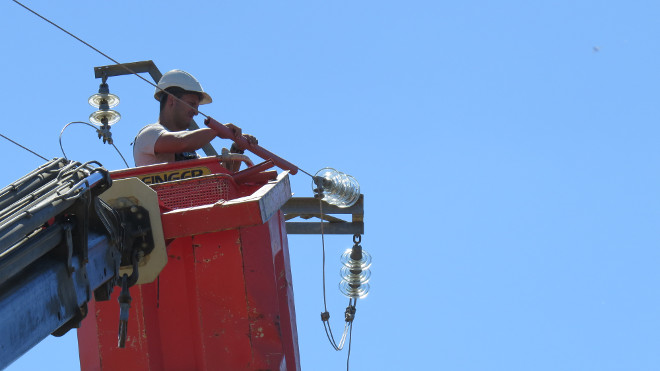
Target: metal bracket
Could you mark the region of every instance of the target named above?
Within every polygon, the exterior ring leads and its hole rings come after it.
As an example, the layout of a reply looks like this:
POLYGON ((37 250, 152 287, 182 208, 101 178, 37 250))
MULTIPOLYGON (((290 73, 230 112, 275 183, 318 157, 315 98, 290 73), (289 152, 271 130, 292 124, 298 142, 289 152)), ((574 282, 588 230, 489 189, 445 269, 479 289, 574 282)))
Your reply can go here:
POLYGON ((68 223, 64 225, 64 230, 66 238, 66 263, 68 275, 70 278, 75 270, 72 264, 73 248, 73 238, 72 233, 73 225, 72 223, 68 223))
MULTIPOLYGON (((60 251, 65 250, 68 278, 67 283, 74 287, 82 285, 84 287, 86 295, 83 305, 79 307, 74 316, 68 321, 53 332, 52 335, 58 337, 62 336, 67 333, 70 329, 79 327, 81 321, 86 317, 88 310, 87 303, 91 298, 91 289, 86 270, 87 256, 87 233, 84 233, 85 238, 84 245, 81 246, 79 238, 81 233, 80 227, 82 219, 86 219, 88 215, 77 215, 76 222, 70 216, 68 221, 64 226, 65 241, 60 251), (73 258, 74 254, 79 258, 80 266, 77 273, 73 263, 73 258), (77 231, 76 235, 72 234, 75 228, 77 231)), ((72 291, 76 297, 78 293, 74 288, 72 291)), ((84 199, 79 201, 75 204, 80 204, 84 203, 84 199)), ((78 298, 74 298, 76 302, 79 302, 78 298)), ((84 225, 88 223, 82 223, 84 225)))
POLYGON ((291 198, 282 208, 285 215, 287 234, 321 234, 321 223, 323 223, 323 234, 364 234, 364 195, 360 195, 359 200, 352 206, 347 208, 343 208, 323 203, 323 216, 318 200, 312 197, 304 198, 291 198), (320 220, 319 222, 294 222, 288 221, 298 217, 305 220, 316 218, 320 220), (328 214, 349 214, 353 217, 348 221, 328 214))
POLYGON ((132 74, 129 70, 130 70, 136 73, 149 73, 153 80, 157 83, 163 76, 152 60, 148 60, 146 61, 118 64, 94 67, 95 78, 104 78, 132 74))
MULTIPOLYGON (((91 200, 93 196, 91 190, 87 190, 74 204, 69 210, 70 214, 65 217, 66 222, 63 228, 65 236, 64 244, 60 248, 60 254, 66 255, 66 264, 69 282, 74 287, 83 287, 85 295, 82 306, 79 306, 77 312, 74 317, 52 333, 55 336, 61 336, 68 332, 70 329, 79 327, 80 323, 86 316, 88 311, 87 302, 91 300, 92 290, 87 273, 88 253, 89 248, 88 237, 91 200), (79 260, 80 264, 77 273, 73 263, 73 259, 74 255, 79 260)), ((73 292, 78 296, 78 291, 74 289, 73 292)), ((76 302, 82 302, 77 297, 76 302)))
POLYGON ((159 217, 160 211, 156 192, 137 178, 127 178, 114 181, 112 188, 99 197, 117 211, 121 226, 116 228, 123 230, 124 238, 121 242, 122 263, 119 272, 119 278, 125 274, 132 276, 133 269, 133 250, 137 253, 140 272, 140 278, 137 283, 140 284, 154 282, 167 262, 167 255, 161 222, 159 217))

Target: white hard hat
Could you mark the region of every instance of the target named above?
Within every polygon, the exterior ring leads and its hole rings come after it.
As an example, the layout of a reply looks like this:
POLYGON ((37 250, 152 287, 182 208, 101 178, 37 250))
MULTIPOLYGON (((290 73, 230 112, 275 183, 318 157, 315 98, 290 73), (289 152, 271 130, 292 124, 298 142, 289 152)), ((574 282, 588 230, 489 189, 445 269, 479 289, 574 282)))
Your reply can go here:
POLYGON ((162 90, 171 87, 179 87, 187 91, 196 92, 201 94, 199 105, 211 103, 212 99, 203 89, 197 79, 190 74, 184 71, 175 69, 168 72, 163 75, 157 85, 154 95, 155 99, 160 101, 160 97, 163 93, 162 90))

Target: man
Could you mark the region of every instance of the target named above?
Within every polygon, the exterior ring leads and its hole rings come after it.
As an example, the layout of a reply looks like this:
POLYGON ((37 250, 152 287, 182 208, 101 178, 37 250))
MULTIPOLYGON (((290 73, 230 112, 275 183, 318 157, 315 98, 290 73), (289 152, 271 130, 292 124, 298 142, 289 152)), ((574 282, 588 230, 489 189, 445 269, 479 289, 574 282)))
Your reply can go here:
MULTIPOLYGON (((194 151, 207 144, 217 136, 212 128, 203 128, 195 130, 187 130, 191 121, 198 113, 198 105, 211 103, 212 99, 203 89, 200 83, 190 74, 181 70, 172 70, 163 75, 158 84, 154 96, 160 103, 160 113, 158 122, 146 126, 140 130, 135 139, 133 150, 135 165, 139 166, 183 160, 197 157, 194 151)), ((233 124, 225 124, 237 135, 241 135, 241 129, 233 124)), ((257 144, 257 140, 253 136, 245 134, 244 137, 252 144, 257 144)), ((240 148, 233 144, 232 151, 239 152, 240 148)))

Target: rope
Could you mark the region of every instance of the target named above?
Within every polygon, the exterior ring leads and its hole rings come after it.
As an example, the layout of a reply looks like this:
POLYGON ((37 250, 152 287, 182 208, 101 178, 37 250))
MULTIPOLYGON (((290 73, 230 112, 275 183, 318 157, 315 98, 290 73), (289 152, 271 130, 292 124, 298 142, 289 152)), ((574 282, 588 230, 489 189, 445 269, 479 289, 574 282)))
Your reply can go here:
POLYGON ((7 137, 1 134, 0 135, 0 136, 18 146, 41 158, 46 161, 50 161, 48 159, 43 156, 18 143, 7 137))

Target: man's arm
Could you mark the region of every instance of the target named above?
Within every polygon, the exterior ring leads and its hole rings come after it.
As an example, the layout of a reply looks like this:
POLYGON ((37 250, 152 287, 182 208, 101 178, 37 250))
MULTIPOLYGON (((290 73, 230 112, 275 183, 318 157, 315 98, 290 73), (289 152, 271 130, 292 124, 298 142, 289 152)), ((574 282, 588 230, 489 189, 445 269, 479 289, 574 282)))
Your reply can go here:
POLYGON ((199 149, 210 142, 216 135, 215 131, 209 128, 203 128, 191 131, 164 132, 159 136, 154 146, 154 153, 168 153, 191 152, 199 149))
MULTIPOLYGON (((154 146, 154 153, 168 153, 191 152, 199 149, 210 142, 216 137, 217 133, 212 128, 202 128, 197 130, 172 132, 166 131, 160 134, 154 146)), ((251 144, 257 144, 258 140, 254 136, 247 134, 242 134, 241 128, 229 123, 225 125, 229 128, 238 136, 242 135, 251 144)))

